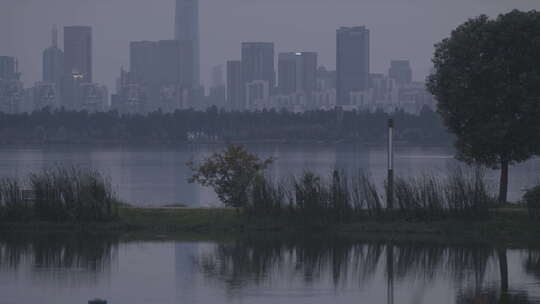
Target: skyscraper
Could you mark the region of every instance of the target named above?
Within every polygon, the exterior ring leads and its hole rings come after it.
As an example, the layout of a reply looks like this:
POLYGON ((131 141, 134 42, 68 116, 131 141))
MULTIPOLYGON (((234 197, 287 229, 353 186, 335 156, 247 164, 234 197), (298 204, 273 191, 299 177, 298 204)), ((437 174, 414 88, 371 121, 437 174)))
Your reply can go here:
POLYGON ((154 61, 157 72, 157 80, 160 85, 180 85, 185 80, 185 85, 190 82, 188 79, 183 79, 181 71, 188 71, 190 68, 182 69, 182 56, 184 53, 182 41, 172 40, 162 40, 157 42, 156 52, 154 61))
POLYGON ((278 85, 280 94, 291 94, 297 92, 309 93, 316 89, 317 83, 317 53, 313 52, 292 52, 288 53, 280 53, 278 57, 278 85))
POLYGON ((243 109, 243 94, 242 71, 242 65, 241 61, 234 60, 236 61, 227 61, 227 99, 228 107, 233 110, 239 110, 243 109))
POLYGON ((5 80, 19 80, 18 65, 17 61, 14 57, 4 56, 0 56, 0 79, 5 80))
POLYGON ((211 83, 207 105, 208 106, 216 106, 220 108, 226 107, 226 102, 227 98, 226 93, 226 87, 224 83, 223 73, 223 69, 222 65, 218 65, 213 67, 211 71, 212 78, 211 79, 211 83))
POLYGON ((268 82, 270 90, 274 89, 275 81, 274 54, 274 43, 264 42, 244 42, 242 45, 241 55, 242 59, 242 76, 244 88, 247 83, 258 80, 263 80, 268 82))
POLYGON ((147 110, 154 110, 161 106, 155 102, 165 97, 175 95, 180 91, 184 89, 192 88, 191 83, 193 62, 189 60, 192 51, 191 44, 184 41, 174 40, 163 40, 159 41, 139 41, 130 43, 130 73, 136 83, 144 88, 151 103, 147 104, 147 110))
POLYGON ((200 83, 200 49, 199 26, 199 11, 198 0, 176 0, 175 25, 175 39, 182 42, 183 44, 188 45, 192 52, 184 52, 182 61, 187 62, 192 62, 192 65, 186 73, 190 75, 190 86, 194 88, 198 87, 200 83))
POLYGON ((222 65, 217 65, 212 68, 212 76, 211 87, 215 87, 222 86, 224 85, 223 76, 223 69, 222 65))
POLYGON ((337 105, 346 105, 350 104, 350 94, 353 92, 359 92, 368 89, 370 66, 370 32, 366 27, 362 26, 356 27, 342 27, 337 30, 336 41, 336 71, 337 75, 336 83, 337 105))
POLYGON ((409 60, 391 60, 391 66, 388 73, 389 78, 394 80, 399 85, 403 85, 412 83, 412 71, 409 60))
POLYGON ((46 48, 43 52, 43 81, 49 83, 54 84, 57 90, 59 90, 64 72, 64 54, 62 50, 58 48, 58 31, 55 26, 52 31, 52 43, 50 47, 46 48))
POLYGON ((81 103, 79 91, 81 84, 88 83, 92 83, 92 28, 87 26, 68 26, 64 28, 64 70, 61 89, 61 105, 68 109, 72 109, 76 110, 80 109, 81 103))
POLYGON ((156 77, 157 69, 155 61, 156 53, 157 43, 153 41, 135 41, 130 43, 130 71, 137 83, 144 85, 148 85, 156 81, 156 77))
POLYGON ((85 82, 92 83, 92 28, 87 26, 68 26, 64 28, 64 73, 66 76, 73 75, 77 75, 80 79, 81 82, 85 82))
POLYGON ((0 112, 9 113, 18 113, 21 108, 21 104, 23 100, 24 90, 22 82, 20 80, 20 74, 18 71, 18 65, 17 61, 14 57, 0 56, 0 112))

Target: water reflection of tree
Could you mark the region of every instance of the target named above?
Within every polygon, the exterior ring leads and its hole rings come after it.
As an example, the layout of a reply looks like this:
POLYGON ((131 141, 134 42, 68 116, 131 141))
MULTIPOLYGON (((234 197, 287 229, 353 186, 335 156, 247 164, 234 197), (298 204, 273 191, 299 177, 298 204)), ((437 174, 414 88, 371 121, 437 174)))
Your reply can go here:
POLYGON ((353 243, 344 239, 337 238, 285 240, 274 238, 268 238, 262 239, 258 238, 244 238, 231 243, 216 245, 215 250, 205 255, 199 260, 199 264, 205 274, 209 277, 222 279, 228 288, 236 288, 244 286, 249 283, 259 284, 277 272, 286 272, 293 277, 300 277, 307 283, 313 283, 328 273, 335 284, 347 277, 348 273, 352 272, 361 278, 368 278, 375 272, 382 250, 382 246, 375 244, 368 246, 353 243))
POLYGON ((50 233, 45 234, 2 234, 0 237, 0 267, 18 268, 23 263, 29 263, 33 269, 48 268, 54 268, 61 269, 74 268, 88 270, 94 272, 100 271, 107 267, 115 255, 118 242, 117 237, 110 235, 96 235, 61 233, 50 233))
POLYGON ((405 245, 394 246, 395 275, 398 280, 402 280, 408 277, 413 277, 428 280, 434 280, 442 269, 456 281, 461 281, 467 278, 470 273, 474 273, 475 281, 479 282, 483 280, 486 268, 489 260, 493 255, 493 248, 482 246, 452 247, 434 244, 409 244, 405 245))
POLYGON ((257 284, 281 276, 287 276, 287 280, 299 277, 307 284, 329 278, 337 286, 351 280, 361 283, 372 279, 378 267, 386 264, 386 274, 392 279, 387 282, 392 285, 394 280, 401 281, 420 278, 428 283, 440 275, 458 281, 463 281, 473 275, 478 287, 484 277, 489 260, 495 255, 494 249, 486 246, 466 247, 453 247, 438 245, 409 243, 405 244, 395 243, 388 245, 376 242, 363 243, 340 237, 328 238, 293 238, 285 240, 281 238, 243 238, 230 243, 216 245, 214 250, 204 255, 199 261, 201 268, 208 278, 216 279, 230 289, 240 288, 250 284, 257 284))
POLYGON ((532 275, 539 279, 540 279, 540 249, 529 249, 527 256, 523 265, 525 270, 527 273, 532 275))
POLYGON ((515 291, 503 292, 496 288, 483 289, 483 290, 479 292, 472 290, 468 290, 460 292, 457 297, 456 304, 527 304, 538 303, 537 301, 530 299, 527 293, 523 291, 515 291))

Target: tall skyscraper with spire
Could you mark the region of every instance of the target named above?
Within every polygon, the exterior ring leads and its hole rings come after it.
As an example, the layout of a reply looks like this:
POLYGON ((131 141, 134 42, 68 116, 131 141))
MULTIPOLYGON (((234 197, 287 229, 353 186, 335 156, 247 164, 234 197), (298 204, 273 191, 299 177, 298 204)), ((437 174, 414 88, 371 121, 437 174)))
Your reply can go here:
POLYGON ((59 90, 62 79, 64 72, 64 54, 62 50, 58 48, 58 31, 55 25, 52 30, 52 39, 51 46, 47 48, 43 51, 43 81, 46 82, 55 84, 57 89, 59 90))
POLYGON ((188 49, 183 52, 182 57, 192 57, 190 58, 185 58, 184 62, 190 62, 194 63, 184 68, 193 70, 186 73, 186 75, 190 75, 190 82, 193 88, 197 88, 200 83, 200 51, 199 28, 199 9, 198 0, 176 0, 175 25, 175 40, 181 41, 188 49))

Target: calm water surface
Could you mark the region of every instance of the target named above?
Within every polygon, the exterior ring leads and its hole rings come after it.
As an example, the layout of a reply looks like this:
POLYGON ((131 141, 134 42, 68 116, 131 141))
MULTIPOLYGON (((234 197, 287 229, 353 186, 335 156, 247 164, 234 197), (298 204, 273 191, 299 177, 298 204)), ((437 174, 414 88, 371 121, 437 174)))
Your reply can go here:
POLYGON ((296 238, 246 237, 225 241, 188 241, 168 239, 125 242, 111 236, 96 237, 73 235, 9 236, 3 235, 0 239, 0 303, 82 304, 95 297, 106 298, 111 304, 184 303, 401 303, 407 304, 440 303, 496 303, 505 304, 540 303, 540 249, 503 249, 482 245, 452 246, 424 243, 395 243, 354 241, 337 237, 328 238, 312 236, 296 238), (507 289, 502 287, 500 263, 507 259, 507 265, 502 264, 508 272, 507 289))
MULTIPOLYGON (((215 195, 211 190, 187 183, 190 172, 184 164, 190 160, 198 160, 223 147, 217 146, 198 145, 187 147, 100 147, 62 146, 40 147, 0 147, 0 177, 11 176, 24 176, 30 172, 56 165, 67 165, 90 166, 96 168, 110 177, 115 188, 120 197, 127 202, 140 205, 158 205, 178 203, 197 206, 213 206, 219 204, 215 195)), ((386 172, 386 151, 384 147, 370 147, 362 145, 290 145, 263 144, 259 145, 248 145, 248 149, 264 157, 273 156, 276 160, 270 170, 272 175, 278 178, 285 177, 307 170, 311 170, 324 174, 329 174, 330 169, 337 168, 353 171, 361 169, 367 171, 382 185, 386 172)), ((459 163, 452 158, 453 150, 448 148, 397 147, 395 163, 396 175, 413 176, 423 172, 442 174, 459 163)), ((540 159, 534 159, 511 168, 509 199, 514 200, 520 199, 524 189, 540 181, 540 159)), ((488 172, 488 177, 495 189, 499 172, 488 172)))

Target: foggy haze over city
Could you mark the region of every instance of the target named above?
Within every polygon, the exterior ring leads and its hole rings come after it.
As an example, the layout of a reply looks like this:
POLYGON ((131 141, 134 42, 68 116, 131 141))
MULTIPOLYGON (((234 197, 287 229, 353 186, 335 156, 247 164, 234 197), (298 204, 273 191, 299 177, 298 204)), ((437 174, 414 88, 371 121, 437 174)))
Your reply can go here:
MULTIPOLYGON (((211 76, 211 67, 225 64, 227 60, 240 59, 240 43, 244 41, 264 41, 275 42, 275 53, 293 51, 318 51, 318 63, 331 69, 335 69, 335 32, 341 26, 365 25, 371 31, 371 73, 383 73, 388 70, 390 59, 410 59, 414 80, 423 81, 430 69, 433 45, 449 34, 451 30, 467 19, 480 14, 495 16, 515 8, 525 10, 540 8, 537 0, 481 0, 467 1, 417 0, 407 1, 389 0, 375 1, 333 0, 275 0, 271 1, 225 0, 200 0, 201 83, 209 87, 211 76)), ((2 0, 0 14, 0 54, 17 57, 24 84, 30 86, 41 78, 41 52, 51 44, 51 29, 56 23, 60 31, 60 45, 62 45, 62 30, 65 25, 87 25, 93 28, 93 59, 94 81, 107 85, 112 93, 121 66, 129 70, 129 41, 174 39, 174 0, 2 0)))
POLYGON ((0 303, 63 304, 241 304, 409 303, 414 304, 540 304, 540 4, 540 0, 0 0, 0 303))

